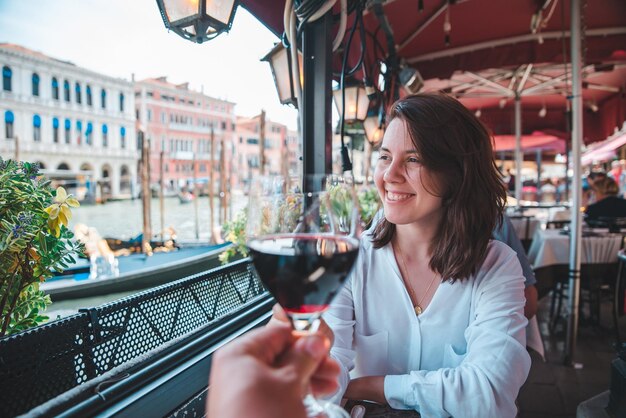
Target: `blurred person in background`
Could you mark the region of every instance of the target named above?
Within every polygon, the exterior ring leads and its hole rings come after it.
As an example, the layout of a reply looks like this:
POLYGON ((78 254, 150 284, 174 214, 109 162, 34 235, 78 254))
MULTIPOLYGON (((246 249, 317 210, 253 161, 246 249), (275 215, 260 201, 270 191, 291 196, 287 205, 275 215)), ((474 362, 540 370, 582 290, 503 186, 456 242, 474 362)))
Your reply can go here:
POLYGON ((611 170, 609 171, 608 176, 612 178, 616 183, 618 185, 618 189, 619 189, 621 180, 622 172, 622 167, 619 161, 615 160, 611 162, 611 170))
POLYGON ((619 189, 617 184, 613 178, 605 176, 603 177, 594 179, 590 186, 595 196, 595 202, 586 207, 585 213, 587 221, 595 221, 601 218, 611 218, 626 217, 626 200, 618 195, 619 189))

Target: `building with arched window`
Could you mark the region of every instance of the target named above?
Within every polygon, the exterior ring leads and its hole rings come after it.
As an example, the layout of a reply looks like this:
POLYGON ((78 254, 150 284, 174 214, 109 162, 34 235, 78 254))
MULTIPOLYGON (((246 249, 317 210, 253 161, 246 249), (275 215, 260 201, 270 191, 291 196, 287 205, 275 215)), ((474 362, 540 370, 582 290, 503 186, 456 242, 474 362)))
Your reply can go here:
POLYGON ((50 178, 64 185, 80 199, 114 199, 135 197, 138 193, 137 163, 140 155, 136 145, 133 82, 104 75, 14 44, 0 43, 0 67, 3 79, 0 91, 0 156, 5 159, 17 157, 21 161, 44 162, 45 167, 42 171, 50 178), (99 96, 97 106, 93 102, 92 91, 99 96))

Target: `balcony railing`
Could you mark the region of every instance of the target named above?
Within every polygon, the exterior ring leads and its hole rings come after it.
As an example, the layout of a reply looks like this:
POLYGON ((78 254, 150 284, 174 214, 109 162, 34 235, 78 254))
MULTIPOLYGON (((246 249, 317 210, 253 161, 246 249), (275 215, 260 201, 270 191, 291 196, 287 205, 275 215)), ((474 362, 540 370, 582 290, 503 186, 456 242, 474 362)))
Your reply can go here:
POLYGON ((81 311, 77 314, 0 340, 0 416, 13 416, 27 412, 36 416, 90 416, 102 413, 135 416, 149 416, 164 415, 179 408, 195 395, 206 388, 210 360, 213 350, 235 335, 268 319, 272 299, 263 288, 248 258, 101 306, 81 311), (181 368, 181 364, 191 359, 202 367, 181 368), (167 387, 167 397, 162 394, 167 387))

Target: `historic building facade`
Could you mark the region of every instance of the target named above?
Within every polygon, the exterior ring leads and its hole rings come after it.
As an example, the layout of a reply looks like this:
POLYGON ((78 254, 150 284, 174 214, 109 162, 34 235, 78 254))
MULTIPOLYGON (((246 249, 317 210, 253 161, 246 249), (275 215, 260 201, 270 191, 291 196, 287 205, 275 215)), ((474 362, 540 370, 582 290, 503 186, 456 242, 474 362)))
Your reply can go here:
POLYGON ((173 194, 192 187, 195 181, 201 188, 202 193, 208 192, 208 182, 213 169, 214 192, 218 193, 224 188, 228 189, 237 182, 238 173, 234 171, 231 162, 235 152, 234 147, 235 122, 234 103, 224 100, 209 97, 202 92, 189 89, 188 83, 173 84, 164 77, 136 81, 135 88, 137 131, 143 131, 150 144, 150 181, 153 192, 159 188, 159 178, 163 175, 165 193, 173 194))
POLYGON ((137 162, 139 157, 135 132, 135 102, 132 82, 97 73, 17 45, 4 43, 0 47, 0 67, 2 71, 2 83, 0 90, 0 156, 39 163, 44 173, 55 182, 64 185, 80 199, 85 200, 130 198, 137 195, 137 162))
POLYGON ((237 167, 239 174, 239 186, 245 190, 248 188, 251 180, 262 173, 267 174, 300 174, 302 148, 296 131, 288 130, 286 126, 272 121, 265 117, 265 121, 262 124, 263 115, 258 115, 250 118, 242 117, 237 117, 237 139, 236 143, 237 155, 233 162, 237 167), (262 125, 264 125, 264 147, 260 146, 262 125))

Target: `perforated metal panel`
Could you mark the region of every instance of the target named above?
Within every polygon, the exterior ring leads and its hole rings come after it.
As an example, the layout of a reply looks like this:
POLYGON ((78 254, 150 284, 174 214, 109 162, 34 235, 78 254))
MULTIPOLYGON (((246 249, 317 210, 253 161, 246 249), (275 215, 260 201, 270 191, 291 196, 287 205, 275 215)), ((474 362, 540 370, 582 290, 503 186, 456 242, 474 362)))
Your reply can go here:
POLYGON ((125 362, 136 358, 165 343, 202 327, 265 292, 249 260, 243 260, 238 262, 152 289, 109 304, 83 311, 76 315, 0 340, 0 416, 12 416, 25 412, 42 403, 125 362))

